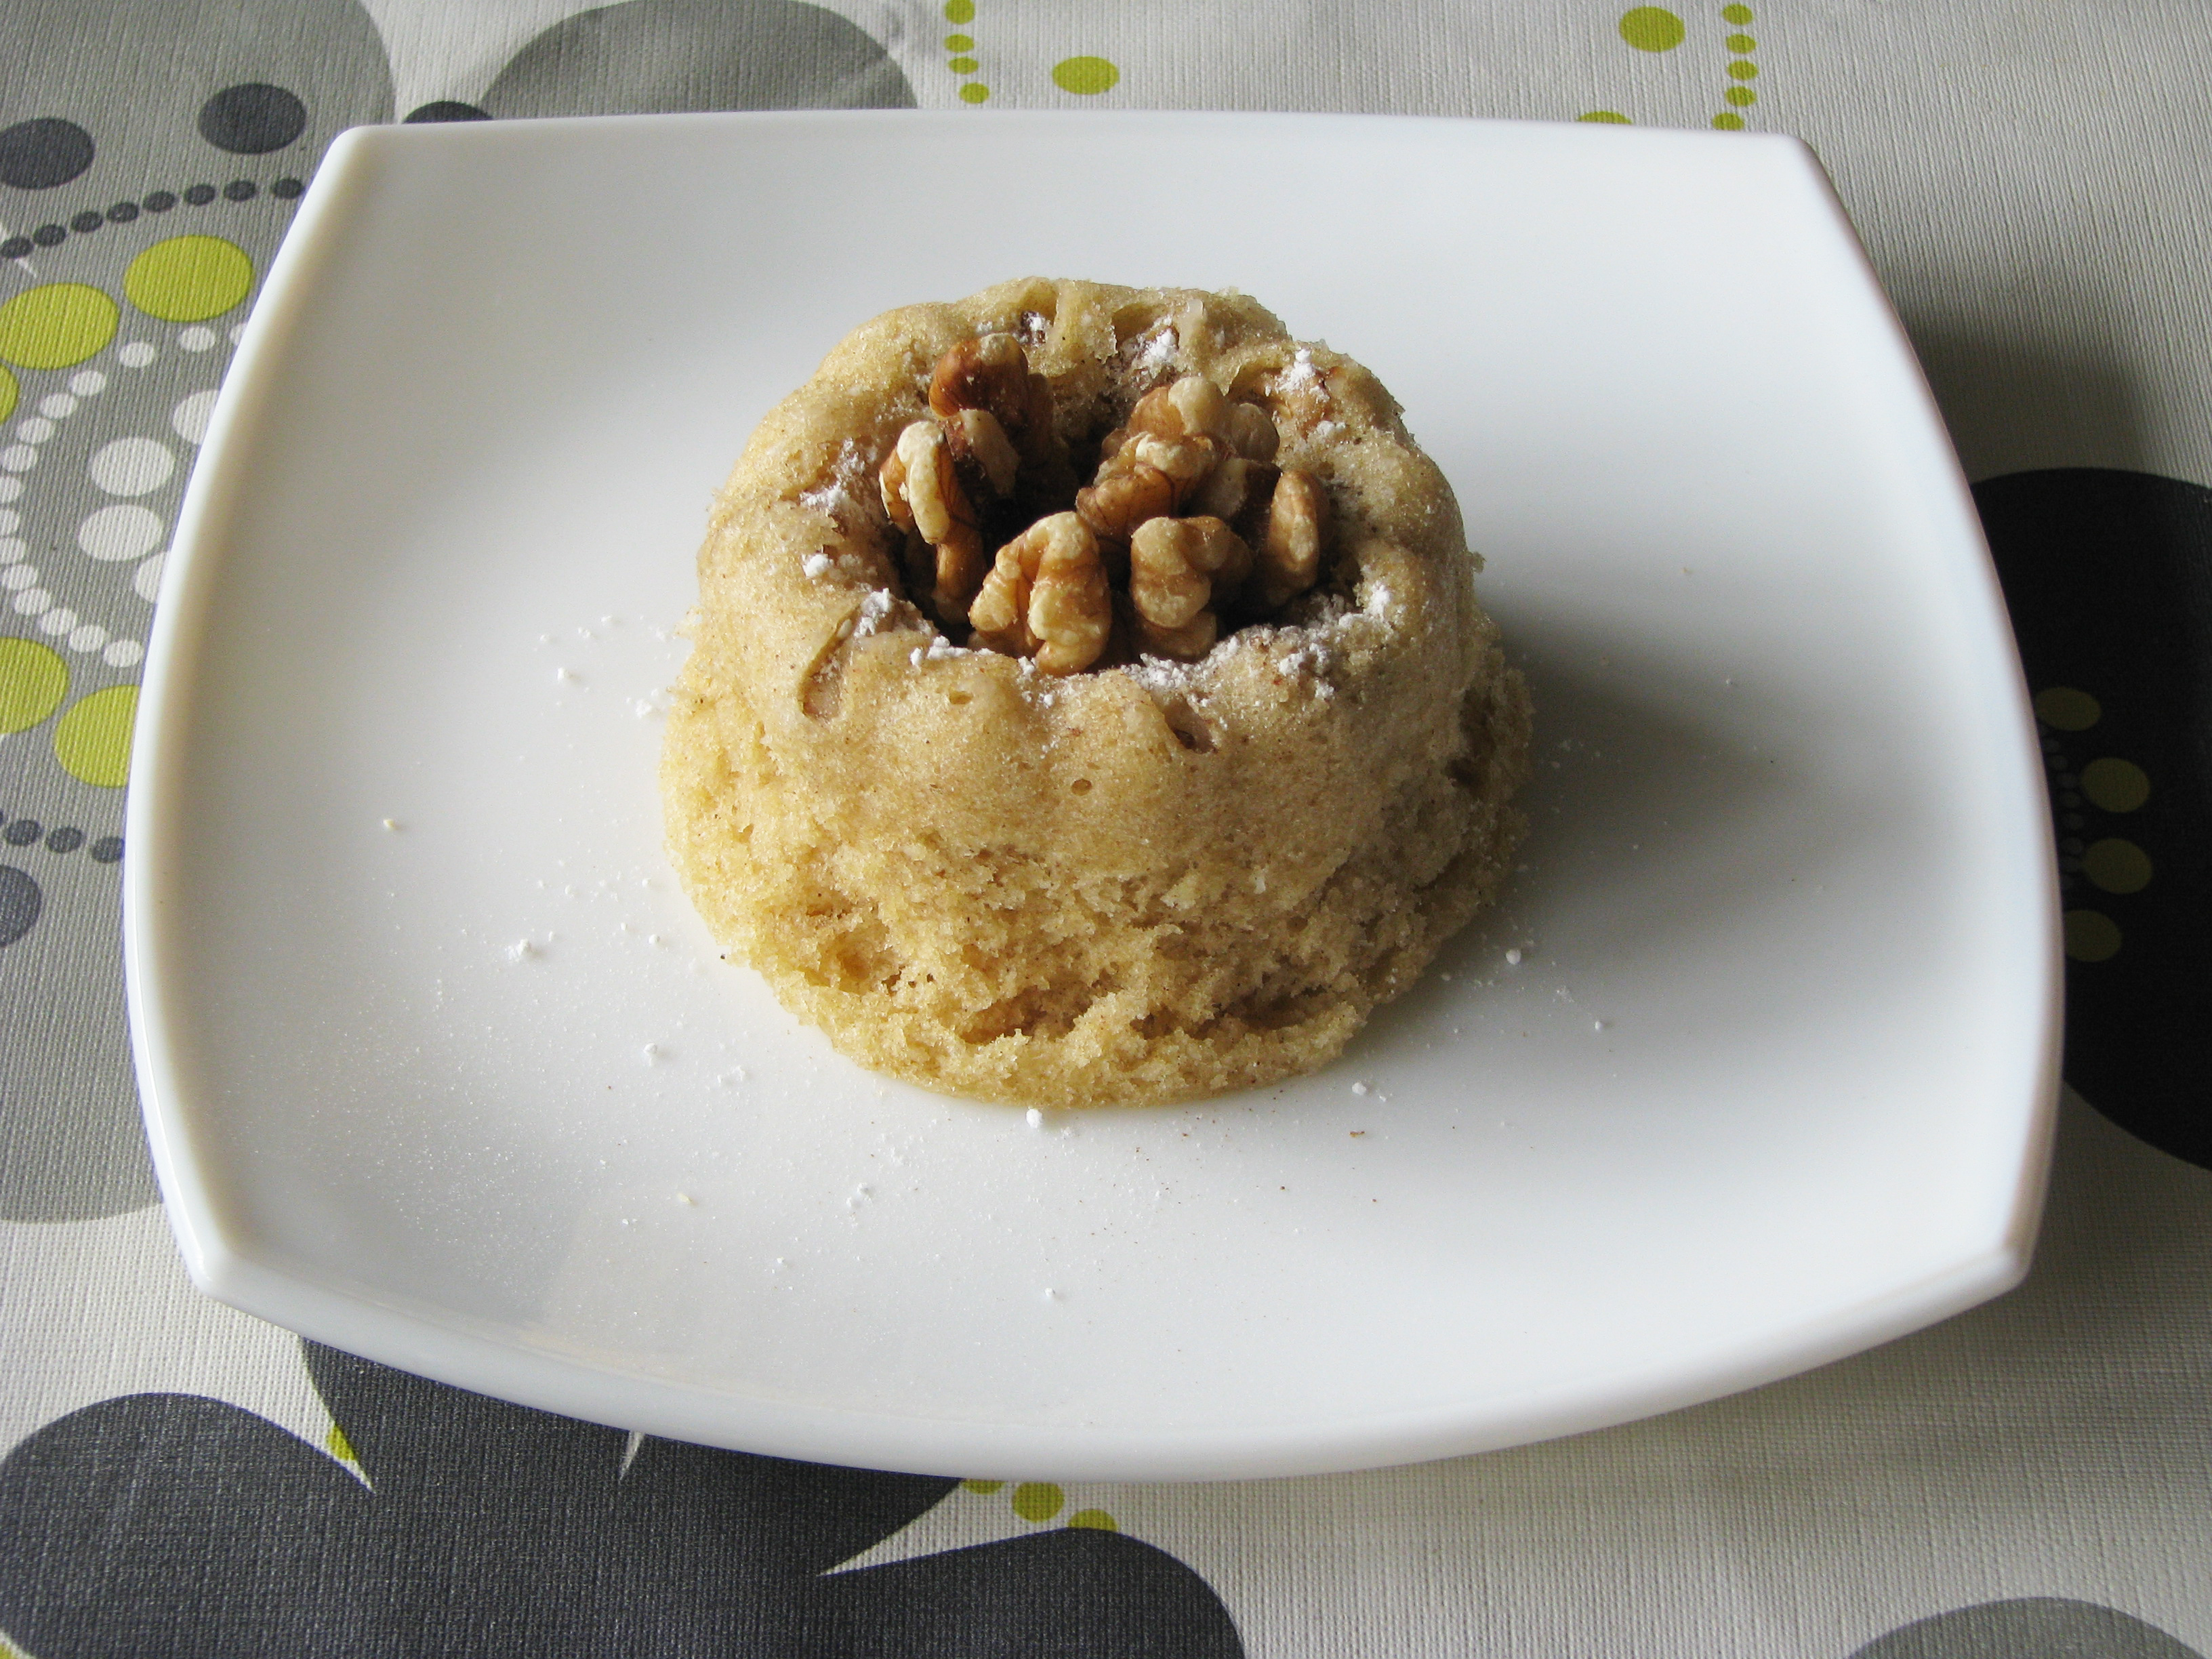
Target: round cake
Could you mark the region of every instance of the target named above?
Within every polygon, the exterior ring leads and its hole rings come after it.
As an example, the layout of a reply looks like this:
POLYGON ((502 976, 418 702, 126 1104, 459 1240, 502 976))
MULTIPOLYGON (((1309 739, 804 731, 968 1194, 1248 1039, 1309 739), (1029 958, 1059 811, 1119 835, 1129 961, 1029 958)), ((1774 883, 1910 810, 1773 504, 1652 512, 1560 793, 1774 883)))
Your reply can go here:
POLYGON ((671 854, 689 895, 717 936, 853 1060, 936 1090, 1046 1107, 1164 1103, 1277 1080, 1332 1060, 1375 1007, 1409 988, 1441 944, 1496 894, 1522 827, 1509 800, 1527 769, 1530 705, 1480 605, 1457 504, 1372 374, 1322 344, 1302 344, 1245 295, 1032 279, 890 313, 855 330, 756 431, 714 507, 661 770, 671 854))

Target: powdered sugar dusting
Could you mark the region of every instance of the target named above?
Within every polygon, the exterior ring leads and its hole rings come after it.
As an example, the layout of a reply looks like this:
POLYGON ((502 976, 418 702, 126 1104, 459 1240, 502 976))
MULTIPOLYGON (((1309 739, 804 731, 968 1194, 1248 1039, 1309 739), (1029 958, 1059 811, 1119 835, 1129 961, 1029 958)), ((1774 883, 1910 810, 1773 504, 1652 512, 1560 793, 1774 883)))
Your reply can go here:
POLYGON ((1224 665, 1229 658, 1243 648, 1243 635, 1237 634, 1220 642, 1203 659, 1189 661, 1146 655, 1119 670, 1155 698, 1188 696, 1201 690, 1201 678, 1210 678, 1210 671, 1224 665))
POLYGON ((810 580, 820 581, 836 580, 847 583, 872 585, 880 578, 880 566, 866 553, 855 551, 837 552, 825 547, 802 558, 801 571, 810 580))
POLYGON ((803 507, 833 517, 841 528, 849 531, 869 520, 880 507, 880 491, 876 482, 872 461, 857 441, 848 438, 842 442, 829 477, 816 488, 801 493, 798 499, 803 507))
POLYGON ((902 602, 887 590, 873 589, 865 597, 854 619, 853 633, 854 638, 867 637, 879 632, 890 631, 886 626, 902 608, 902 602))
POLYGON ((1367 589, 1370 603, 1365 609, 1346 606, 1342 599, 1332 599, 1326 609, 1302 625, 1249 627, 1224 639, 1205 657, 1194 662, 1146 656, 1118 670, 1158 700, 1182 699, 1203 703, 1219 675, 1240 653, 1261 652, 1274 672, 1306 685, 1318 700, 1334 697, 1334 678, 1343 662, 1343 653, 1364 635, 1372 637, 1386 626, 1376 612, 1392 599, 1389 588, 1376 581, 1367 589))
POLYGON ((916 647, 909 655, 910 665, 918 668, 927 662, 939 662, 979 654, 968 648, 957 646, 939 634, 933 638, 926 647, 916 647))
POLYGON ((1334 696, 1334 687, 1329 678, 1337 664, 1336 643, 1327 631, 1316 630, 1310 631, 1302 643, 1279 659, 1279 665, 1287 674, 1316 681, 1317 695, 1326 698, 1334 696))
POLYGON ((1301 346, 1296 349, 1292 363, 1274 376, 1275 389, 1279 395, 1324 390, 1324 381, 1308 347, 1301 346))

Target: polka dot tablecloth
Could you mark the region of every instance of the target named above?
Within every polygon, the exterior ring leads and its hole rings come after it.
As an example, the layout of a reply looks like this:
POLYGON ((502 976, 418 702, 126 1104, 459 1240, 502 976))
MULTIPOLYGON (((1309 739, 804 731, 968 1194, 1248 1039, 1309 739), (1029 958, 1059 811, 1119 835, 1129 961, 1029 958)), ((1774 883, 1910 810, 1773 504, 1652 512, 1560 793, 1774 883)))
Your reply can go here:
POLYGON ((883 1654, 1740 1656, 1772 1659, 2204 1659, 2212 1654, 2212 1069, 2202 1009, 2212 949, 2212 40, 2202 0, 1606 3, 1604 0, 1355 0, 1255 7, 1247 0, 8 0, 0 21, 0 1654, 883 1654), (653 1441, 496 1404, 314 1346, 196 1297, 182 1278, 148 1168, 129 1068, 115 918, 138 669, 178 501, 243 318, 325 148, 348 125, 649 111, 861 106, 1350 109, 1796 132, 1826 160, 1920 349, 1972 477, 2004 581, 2043 732, 2064 889, 2069 1082, 2045 1237, 2024 1289, 1931 1330, 1793 1381, 1651 1421, 1518 1451, 1366 1474, 1239 1486, 1058 1486, 834 1470, 653 1441))

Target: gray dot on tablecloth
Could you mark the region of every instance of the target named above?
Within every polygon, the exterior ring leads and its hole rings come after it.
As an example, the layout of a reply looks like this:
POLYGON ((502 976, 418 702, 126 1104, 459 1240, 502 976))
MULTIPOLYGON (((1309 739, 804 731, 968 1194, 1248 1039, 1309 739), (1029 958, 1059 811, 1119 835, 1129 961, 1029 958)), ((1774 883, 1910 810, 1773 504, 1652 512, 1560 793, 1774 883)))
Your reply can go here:
POLYGON ((459 100, 440 100, 425 103, 410 111, 404 118, 404 124, 433 124, 484 120, 491 118, 488 112, 475 105, 459 100))
POLYGON ((92 137, 75 123, 57 118, 39 118, 14 124, 0 132, 0 182, 20 189, 38 190, 54 187, 79 177, 91 166, 96 150, 92 137))
POLYGON ((36 881, 22 870, 9 866, 0 866, 0 948, 11 945, 28 933, 38 919, 43 902, 43 894, 36 881))
POLYGON ((875 40, 834 11, 791 0, 628 0, 572 16, 540 33, 512 58, 483 97, 483 107, 497 118, 750 109, 914 107, 916 99, 902 71, 875 40))
POLYGON ((40 840, 44 833, 43 827, 37 819, 23 817, 11 820, 0 833, 0 841, 12 847, 26 847, 40 840))
POLYGON ((306 128, 308 112, 302 100, 289 89, 264 82, 250 82, 229 86, 211 95, 202 106, 197 123, 199 132, 209 143, 231 154, 262 155, 288 146, 298 139, 306 128))
POLYGON ((1850 1659, 2205 1659, 2198 1651, 2149 1624, 2104 1605, 2064 1598, 2030 1598, 1984 1603, 1951 1611, 1909 1624, 1857 1650, 1850 1659))

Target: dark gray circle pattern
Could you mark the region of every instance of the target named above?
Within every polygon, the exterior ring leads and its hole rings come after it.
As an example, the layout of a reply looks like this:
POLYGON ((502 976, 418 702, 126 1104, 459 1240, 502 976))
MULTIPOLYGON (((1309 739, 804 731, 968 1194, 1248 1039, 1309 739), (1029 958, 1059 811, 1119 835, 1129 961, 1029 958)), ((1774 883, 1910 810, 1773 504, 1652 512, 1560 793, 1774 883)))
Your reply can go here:
POLYGON ((90 167, 96 153, 94 140, 81 126, 59 118, 40 118, 15 124, 0 131, 0 183, 27 190, 41 190, 54 187, 79 177, 90 167))
POLYGON ((418 106, 404 118, 404 124, 424 124, 486 120, 491 118, 488 112, 474 105, 459 100, 434 100, 418 106))
POLYGON ((832 10, 793 0, 626 0, 575 15, 545 30, 515 55, 483 96, 483 106, 495 118, 759 109, 913 107, 917 100, 901 69, 873 38, 832 10))
POLYGON ((1909 1624, 1859 1649, 1850 1659, 2205 1659, 2198 1651, 2148 1623, 2103 1605, 2065 1598, 2030 1598, 1985 1603, 1954 1610, 1909 1624))
POLYGON ((27 934, 38 920, 43 903, 43 893, 36 882, 26 872, 11 866, 0 866, 0 949, 12 944, 27 934))
POLYGON ((296 141, 306 128, 308 111, 297 95, 283 88, 259 82, 228 87, 208 99, 199 112, 198 125, 201 135, 211 144, 231 154, 259 155, 279 149, 296 141))

